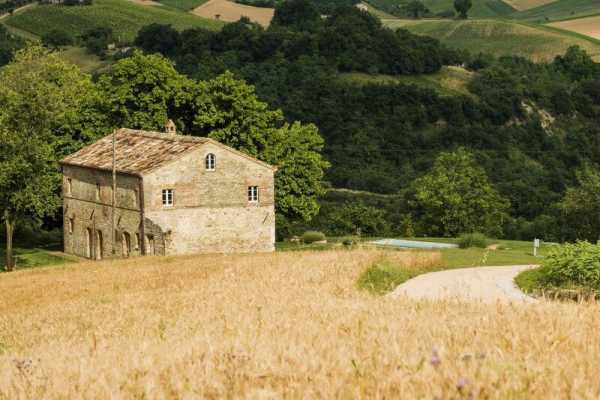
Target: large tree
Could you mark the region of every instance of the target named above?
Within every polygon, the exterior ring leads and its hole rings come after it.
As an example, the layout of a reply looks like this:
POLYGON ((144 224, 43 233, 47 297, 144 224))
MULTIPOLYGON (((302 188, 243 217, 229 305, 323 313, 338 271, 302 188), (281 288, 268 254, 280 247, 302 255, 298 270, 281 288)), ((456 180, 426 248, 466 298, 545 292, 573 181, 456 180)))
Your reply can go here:
POLYGON ((600 170, 587 166, 577 172, 577 186, 568 188, 562 203, 562 207, 568 218, 572 226, 576 228, 576 233, 579 239, 600 240, 600 170))
POLYGON ((112 117, 116 124, 134 128, 161 129, 168 118, 174 119, 184 133, 200 136, 208 136, 218 141, 279 167, 276 177, 276 206, 279 214, 292 219, 310 220, 320 210, 316 199, 323 193, 322 182, 324 170, 329 164, 320 156, 324 143, 316 127, 312 124, 286 123, 281 110, 271 110, 266 103, 259 100, 253 87, 227 73, 209 81, 193 81, 178 73, 171 62, 161 56, 136 53, 133 57, 119 61, 108 74, 101 78, 99 84, 105 94, 112 117))
POLYGON ((437 158, 430 172, 414 182, 414 196, 416 205, 423 214, 424 220, 430 224, 430 231, 449 236, 478 231, 494 235, 500 235, 502 231, 503 220, 508 206, 508 201, 502 198, 491 185, 485 172, 476 162, 474 156, 462 147, 453 152, 441 153, 437 158))
POLYGON ((7 269, 13 269, 12 242, 15 229, 23 219, 37 220, 53 213, 57 210, 60 177, 56 160, 65 154, 77 149, 93 137, 93 133, 103 120, 93 110, 99 99, 94 86, 89 77, 81 73, 76 66, 65 63, 59 56, 39 47, 33 47, 17 52, 14 62, 0 70, 0 216, 6 228, 6 263, 7 269))

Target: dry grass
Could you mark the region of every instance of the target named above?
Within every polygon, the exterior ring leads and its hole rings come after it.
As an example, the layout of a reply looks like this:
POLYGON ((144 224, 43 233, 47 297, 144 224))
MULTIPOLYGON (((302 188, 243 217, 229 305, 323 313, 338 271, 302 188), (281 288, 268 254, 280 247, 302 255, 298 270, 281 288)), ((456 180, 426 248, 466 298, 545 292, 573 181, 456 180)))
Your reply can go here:
POLYGON ((550 26, 574 32, 594 38, 600 40, 600 16, 592 16, 594 17, 589 17, 570 20, 548 24, 550 26))
MULTIPOLYGON (((495 305, 413 302, 369 295, 356 289, 356 280, 364 269, 382 258, 414 268, 424 267, 419 253, 358 250, 352 251, 298 252, 252 255, 175 258, 139 258, 121 262, 67 266, 5 274, 0 277, 0 399, 40 398, 243 398, 262 399, 285 398, 444 398, 542 399, 597 398, 600 392, 598 355, 600 351, 600 306, 592 304, 495 305)), ((439 262, 439 254, 427 253, 432 263, 439 262)))
POLYGON ((274 8, 255 7, 236 3, 232 1, 224 0, 210 0, 192 11, 193 14, 206 18, 217 19, 222 21, 233 22, 237 21, 244 16, 248 17, 251 21, 256 22, 266 27, 270 24, 274 14, 274 8))

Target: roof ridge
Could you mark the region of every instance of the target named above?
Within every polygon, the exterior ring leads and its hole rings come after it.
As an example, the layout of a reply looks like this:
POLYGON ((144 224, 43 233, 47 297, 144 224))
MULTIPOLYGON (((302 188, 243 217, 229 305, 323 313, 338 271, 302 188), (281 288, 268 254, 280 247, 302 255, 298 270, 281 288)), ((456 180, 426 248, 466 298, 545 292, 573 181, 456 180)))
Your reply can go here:
POLYGON ((156 131, 152 131, 137 129, 125 128, 121 128, 116 132, 130 134, 162 140, 171 141, 175 142, 178 141, 183 141, 203 143, 209 140, 205 137, 199 137, 190 135, 174 134, 168 134, 164 132, 156 131))

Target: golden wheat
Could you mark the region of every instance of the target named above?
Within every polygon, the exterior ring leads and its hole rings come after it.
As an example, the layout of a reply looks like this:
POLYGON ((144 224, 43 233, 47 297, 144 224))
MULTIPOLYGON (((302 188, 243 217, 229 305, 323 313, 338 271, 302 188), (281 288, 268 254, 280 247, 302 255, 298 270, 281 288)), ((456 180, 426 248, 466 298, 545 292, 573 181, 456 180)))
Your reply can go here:
POLYGON ((595 304, 544 303, 533 305, 495 305, 417 302, 373 296, 358 290, 355 283, 364 269, 383 257, 415 269, 440 262, 439 254, 367 250, 169 258, 140 258, 117 262, 87 263, 0 275, 0 399, 138 398, 155 399, 180 398, 388 398, 500 398, 597 398, 600 394, 600 336, 600 307, 595 304))

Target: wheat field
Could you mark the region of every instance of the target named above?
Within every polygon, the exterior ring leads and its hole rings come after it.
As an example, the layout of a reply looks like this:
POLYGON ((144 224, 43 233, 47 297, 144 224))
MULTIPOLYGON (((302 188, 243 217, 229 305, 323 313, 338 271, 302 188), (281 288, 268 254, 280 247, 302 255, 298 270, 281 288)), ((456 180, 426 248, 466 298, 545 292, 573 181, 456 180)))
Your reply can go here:
POLYGON ((383 258, 410 269, 440 264, 440 254, 367 250, 292 252, 254 255, 140 258, 116 262, 88 263, 0 274, 0 399, 190 399, 194 398, 301 399, 410 399, 527 399, 599 398, 600 392, 600 308, 597 304, 547 303, 520 305, 496 305, 414 302, 370 295, 357 289, 356 282, 363 269, 383 258))

